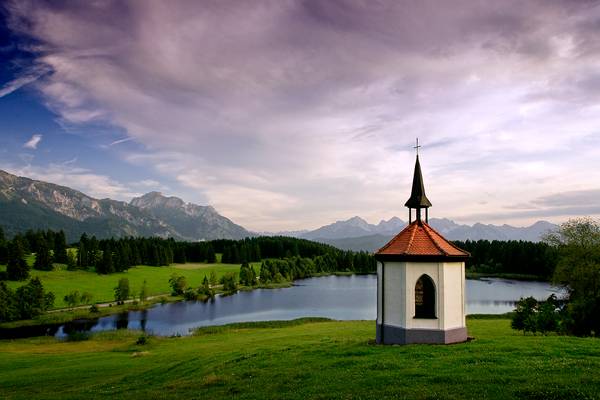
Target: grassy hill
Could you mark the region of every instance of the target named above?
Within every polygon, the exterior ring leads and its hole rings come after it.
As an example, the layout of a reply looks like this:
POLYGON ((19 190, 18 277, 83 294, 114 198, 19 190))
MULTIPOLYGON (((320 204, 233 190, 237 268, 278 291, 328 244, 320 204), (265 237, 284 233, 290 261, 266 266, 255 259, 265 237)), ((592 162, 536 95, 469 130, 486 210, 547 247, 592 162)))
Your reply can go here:
POLYGON ((247 324, 202 329, 196 336, 177 338, 150 338, 146 345, 135 345, 139 333, 123 331, 97 334, 87 341, 59 342, 52 338, 39 338, 0 342, 0 399, 77 399, 82 398, 139 399, 268 399, 275 398, 298 399, 382 399, 386 398, 447 399, 600 399, 600 342, 596 339, 553 336, 525 336, 510 329, 508 320, 470 319, 468 323, 469 333, 477 339, 468 343, 446 346, 434 345, 382 346, 374 345, 375 326, 373 321, 331 322, 301 321, 247 324))

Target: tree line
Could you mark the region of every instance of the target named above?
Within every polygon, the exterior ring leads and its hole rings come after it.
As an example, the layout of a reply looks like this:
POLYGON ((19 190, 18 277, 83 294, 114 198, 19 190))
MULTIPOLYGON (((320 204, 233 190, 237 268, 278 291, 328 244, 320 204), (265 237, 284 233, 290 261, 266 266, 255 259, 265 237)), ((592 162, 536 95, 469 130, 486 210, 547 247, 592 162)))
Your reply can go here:
POLYGON ((466 241, 454 241, 453 243, 470 253, 471 257, 466 263, 467 270, 471 272, 485 273, 509 273, 533 275, 543 280, 547 280, 552 277, 558 260, 558 253, 556 248, 544 242, 514 241, 497 241, 480 240, 474 241, 468 240, 466 241))
POLYGON ((372 256, 366 252, 343 251, 331 246, 302 239, 287 237, 261 237, 238 240, 228 240, 224 239, 198 242, 178 242, 173 239, 133 237, 113 239, 101 239, 83 234, 78 241, 69 247, 66 242, 64 232, 42 231, 29 231, 22 235, 17 233, 12 240, 6 240, 0 227, 0 264, 7 264, 7 270, 0 278, 12 280, 26 280, 29 276, 29 267, 25 260, 26 254, 35 253, 34 269, 43 270, 53 270, 53 263, 65 264, 69 270, 77 269, 94 270, 101 274, 107 274, 124 271, 135 265, 166 266, 175 263, 198 262, 216 263, 218 252, 222 254, 221 263, 240 264, 260 261, 264 259, 307 259, 311 262, 298 264, 297 261, 289 261, 291 267, 281 268, 284 276, 300 277, 307 276, 315 272, 347 271, 352 272, 375 272, 375 262, 372 256))
MULTIPOLYGON (((311 259, 314 265, 306 268, 320 272, 342 271, 363 272, 375 272, 375 264, 370 254, 365 252, 344 251, 325 244, 289 237, 261 237, 232 240, 225 239, 197 242, 178 242, 173 239, 153 238, 137 238, 101 239, 83 234, 78 242, 71 244, 76 250, 68 248, 63 231, 42 230, 16 234, 12 240, 7 240, 0 227, 0 264, 7 264, 7 272, 0 275, 0 279, 25 280, 29 275, 29 268, 24 260, 26 254, 36 253, 34 269, 51 270, 54 263, 66 264, 68 269, 92 269, 102 274, 120 272, 136 265, 164 266, 173 263, 200 262, 216 263, 218 252, 222 254, 221 262, 236 264, 260 261, 264 259, 290 259, 296 257, 311 259)), ((553 275, 558 259, 557 248, 544 242, 470 240, 453 242, 471 253, 471 257, 466 264, 468 271, 486 274, 505 273, 528 274, 547 280, 553 275)))

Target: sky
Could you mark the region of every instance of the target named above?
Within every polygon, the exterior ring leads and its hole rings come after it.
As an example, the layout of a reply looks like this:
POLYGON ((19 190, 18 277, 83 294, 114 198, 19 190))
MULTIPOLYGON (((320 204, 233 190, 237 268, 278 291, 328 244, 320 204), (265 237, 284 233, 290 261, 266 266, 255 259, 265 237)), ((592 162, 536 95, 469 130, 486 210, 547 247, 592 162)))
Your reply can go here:
POLYGON ((587 1, 284 1, 20 1, 3 1, 0 13, 0 170, 72 187, 94 197, 125 200, 153 190, 199 204, 209 204, 234 221, 253 231, 310 229, 358 215, 373 223, 396 216, 405 219, 415 158, 415 138, 422 144, 419 155, 428 197, 433 204, 429 216, 465 223, 476 222, 525 226, 542 219, 558 223, 574 216, 600 216, 600 2, 587 1))

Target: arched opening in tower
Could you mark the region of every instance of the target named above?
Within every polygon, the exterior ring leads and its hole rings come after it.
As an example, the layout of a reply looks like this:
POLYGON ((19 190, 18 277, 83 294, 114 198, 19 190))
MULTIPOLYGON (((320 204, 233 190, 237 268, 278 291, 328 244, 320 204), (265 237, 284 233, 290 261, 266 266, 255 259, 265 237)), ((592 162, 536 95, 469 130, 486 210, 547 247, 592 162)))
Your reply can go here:
POLYGON ((428 275, 424 274, 418 280, 415 286, 415 318, 436 318, 435 308, 436 304, 436 299, 435 286, 432 279, 428 275))

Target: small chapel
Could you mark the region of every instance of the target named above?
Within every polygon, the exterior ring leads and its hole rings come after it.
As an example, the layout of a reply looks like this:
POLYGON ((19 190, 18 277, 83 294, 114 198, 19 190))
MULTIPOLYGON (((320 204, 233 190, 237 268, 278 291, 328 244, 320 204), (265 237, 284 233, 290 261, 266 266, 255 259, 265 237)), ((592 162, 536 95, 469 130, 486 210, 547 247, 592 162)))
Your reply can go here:
POLYGON ((409 210, 409 225, 374 254, 377 264, 377 311, 376 342, 382 344, 407 344, 416 343, 447 344, 467 341, 467 334, 465 314, 465 261, 470 257, 469 253, 452 244, 428 224, 429 209, 432 205, 426 195, 419 159, 417 142, 417 152, 411 194, 405 205, 409 210))

